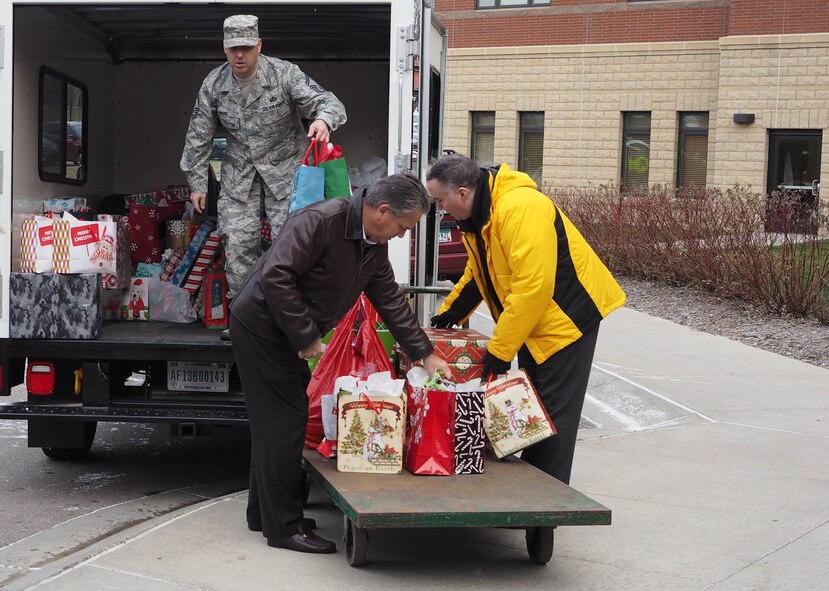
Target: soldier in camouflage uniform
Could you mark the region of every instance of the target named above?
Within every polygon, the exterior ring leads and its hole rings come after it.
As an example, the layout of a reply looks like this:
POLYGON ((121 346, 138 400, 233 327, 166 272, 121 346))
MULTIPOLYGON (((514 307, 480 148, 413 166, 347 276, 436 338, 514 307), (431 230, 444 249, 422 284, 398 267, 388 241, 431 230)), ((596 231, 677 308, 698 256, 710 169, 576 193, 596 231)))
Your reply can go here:
POLYGON ((331 132, 347 121, 344 105, 331 93, 321 87, 294 64, 260 54, 262 43, 258 33, 258 18, 250 15, 234 15, 224 20, 224 49, 228 62, 211 71, 202 84, 192 113, 180 166, 186 174, 192 192, 191 199, 197 212, 204 210, 208 180, 208 164, 214 133, 219 122, 226 131, 227 145, 222 161, 221 188, 218 204, 218 230, 223 239, 230 299, 236 295, 247 273, 260 254, 260 221, 262 201, 275 238, 287 215, 294 174, 311 137, 327 143, 331 132), (313 120, 306 135, 302 124, 302 118, 313 120))

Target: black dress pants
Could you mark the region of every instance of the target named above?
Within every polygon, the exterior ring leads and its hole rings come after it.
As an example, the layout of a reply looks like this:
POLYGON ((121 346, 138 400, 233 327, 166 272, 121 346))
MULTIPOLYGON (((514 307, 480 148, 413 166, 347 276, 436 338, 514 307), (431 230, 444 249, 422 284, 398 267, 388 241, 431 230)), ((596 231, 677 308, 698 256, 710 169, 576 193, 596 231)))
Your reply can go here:
POLYGON ((599 327, 598 323, 578 340, 553 355, 541 364, 537 364, 525 346, 518 353, 519 367, 526 370, 559 434, 521 451, 522 459, 569 485, 577 434, 590 373, 599 327))
POLYGON ((295 535, 303 515, 303 496, 301 476, 301 463, 308 412, 306 389, 310 379, 310 371, 306 361, 301 359, 284 334, 280 332, 267 339, 256 334, 231 314, 230 329, 236 363, 245 397, 251 435, 251 464, 247 520, 250 527, 261 528, 265 538, 281 538, 295 535))

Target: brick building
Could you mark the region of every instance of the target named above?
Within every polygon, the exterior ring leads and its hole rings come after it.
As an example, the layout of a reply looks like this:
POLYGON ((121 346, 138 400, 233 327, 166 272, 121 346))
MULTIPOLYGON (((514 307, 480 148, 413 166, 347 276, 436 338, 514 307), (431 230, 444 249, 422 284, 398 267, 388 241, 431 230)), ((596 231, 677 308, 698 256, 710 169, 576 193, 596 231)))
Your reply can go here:
POLYGON ((506 161, 548 184, 584 186, 589 183, 731 186, 740 183, 765 192, 780 186, 807 187, 829 173, 829 152, 821 145, 829 127, 829 0, 437 0, 435 9, 447 29, 449 46, 446 81, 444 146, 472 155, 481 163, 506 161))

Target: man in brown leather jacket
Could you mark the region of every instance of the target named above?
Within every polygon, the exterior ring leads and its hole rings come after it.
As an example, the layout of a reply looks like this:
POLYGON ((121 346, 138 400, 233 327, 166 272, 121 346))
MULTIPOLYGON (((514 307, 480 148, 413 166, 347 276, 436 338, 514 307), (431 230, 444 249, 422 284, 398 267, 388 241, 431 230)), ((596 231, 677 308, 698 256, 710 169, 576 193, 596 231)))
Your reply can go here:
POLYGON ((252 441, 250 482, 247 518, 249 529, 263 532, 270 546, 312 553, 335 553, 335 544, 312 533, 312 523, 302 518, 301 459, 308 412, 306 390, 311 375, 306 361, 321 354, 321 336, 336 325, 364 291, 409 359, 423 359, 423 365, 432 375, 436 369, 449 373, 448 365, 436 355, 394 279, 386 242, 414 227, 429 206, 428 194, 420 181, 409 175, 392 175, 355 194, 351 199, 326 200, 291 214, 270 249, 260 258, 232 302, 230 328, 237 366, 246 400, 252 441))

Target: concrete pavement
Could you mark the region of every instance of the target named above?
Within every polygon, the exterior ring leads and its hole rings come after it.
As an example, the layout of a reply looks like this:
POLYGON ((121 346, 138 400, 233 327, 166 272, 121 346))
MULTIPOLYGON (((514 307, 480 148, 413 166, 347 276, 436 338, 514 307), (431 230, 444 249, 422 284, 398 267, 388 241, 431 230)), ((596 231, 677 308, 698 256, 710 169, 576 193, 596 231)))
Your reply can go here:
POLYGON ((69 535, 84 519, 0 549, 0 586, 6 589, 155 591, 281 589, 468 589, 551 588, 567 590, 714 590, 797 589, 803 591, 827 589, 829 569, 829 371, 622 308, 602 323, 571 485, 613 510, 612 527, 558 527, 554 557, 545 568, 528 562, 522 532, 506 530, 394 530, 370 532, 367 566, 357 569, 347 566, 341 541, 342 516, 316 488, 306 514, 317 518, 320 535, 339 541, 339 554, 316 557, 267 548, 261 535, 245 529, 245 492, 212 499, 193 504, 171 498, 171 512, 132 521, 119 514, 122 523, 111 536, 51 553, 41 549, 52 538, 69 535))

